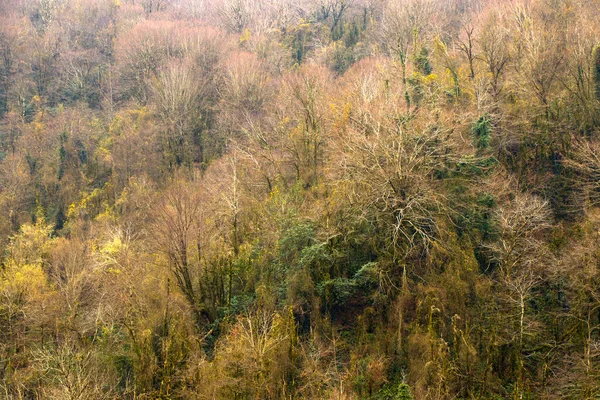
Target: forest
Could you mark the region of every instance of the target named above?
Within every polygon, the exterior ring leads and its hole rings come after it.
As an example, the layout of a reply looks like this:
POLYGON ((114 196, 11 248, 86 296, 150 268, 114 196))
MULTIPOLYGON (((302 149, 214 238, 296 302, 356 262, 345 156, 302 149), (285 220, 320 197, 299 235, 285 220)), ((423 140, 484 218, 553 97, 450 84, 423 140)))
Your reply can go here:
POLYGON ((161 399, 290 400, 600 399, 600 0, 0 0, 0 399, 145 400, 161 399))

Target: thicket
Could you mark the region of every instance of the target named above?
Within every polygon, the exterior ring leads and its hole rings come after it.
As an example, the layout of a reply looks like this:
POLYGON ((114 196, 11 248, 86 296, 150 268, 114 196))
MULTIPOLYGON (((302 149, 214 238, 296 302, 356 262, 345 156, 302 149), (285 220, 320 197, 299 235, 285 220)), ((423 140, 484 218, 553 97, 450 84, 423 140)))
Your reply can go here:
POLYGON ((597 398, 600 394, 600 189, 600 49, 600 9, 595 1, 542 0, 513 2, 422 0, 317 0, 311 1, 239 0, 9 0, 0 5, 0 398, 17 399, 397 399, 597 398))

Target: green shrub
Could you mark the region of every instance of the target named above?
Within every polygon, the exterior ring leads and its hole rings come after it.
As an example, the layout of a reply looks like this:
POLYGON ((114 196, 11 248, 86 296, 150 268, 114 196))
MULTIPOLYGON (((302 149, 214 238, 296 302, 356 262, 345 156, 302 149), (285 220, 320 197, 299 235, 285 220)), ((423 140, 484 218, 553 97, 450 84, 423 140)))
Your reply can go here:
POLYGON ((410 389, 409 385, 403 382, 399 385, 397 394, 395 400, 410 400, 414 399, 414 398, 410 389))
POLYGON ((486 116, 482 116, 472 125, 472 132, 474 139, 474 141, 478 149, 486 149, 489 145, 491 137, 491 121, 486 116))

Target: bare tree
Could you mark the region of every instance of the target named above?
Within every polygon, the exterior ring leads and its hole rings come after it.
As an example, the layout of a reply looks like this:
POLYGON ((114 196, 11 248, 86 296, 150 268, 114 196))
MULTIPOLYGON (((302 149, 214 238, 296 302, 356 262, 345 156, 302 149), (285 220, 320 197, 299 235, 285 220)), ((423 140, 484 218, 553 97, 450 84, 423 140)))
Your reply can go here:
POLYGON ((110 377, 105 372, 98 368, 97 355, 87 350, 80 351, 68 345, 63 345, 54 350, 40 350, 34 354, 33 361, 37 370, 41 372, 43 379, 47 382, 47 386, 43 389, 44 396, 48 396, 54 399, 69 400, 80 400, 107 399, 112 398, 112 390, 107 388, 107 381, 110 377))
POLYGON ((531 313, 530 300, 534 295, 534 288, 543 283, 553 257, 539 237, 540 233, 551 226, 551 216, 548 203, 526 193, 518 193, 512 200, 498 209, 495 214, 498 225, 498 239, 488 246, 499 265, 499 269, 495 275, 500 289, 500 294, 495 300, 501 307, 501 324, 503 324, 503 340, 512 347, 517 360, 515 392, 521 394, 526 392, 526 358, 532 347, 542 346, 536 342, 541 336, 543 328, 531 313))
POLYGON ((522 87, 533 89, 533 93, 544 107, 548 117, 549 98, 558 79, 563 75, 567 53, 566 29, 559 24, 552 21, 540 11, 535 14, 529 13, 525 10, 518 8, 515 13, 515 17, 519 39, 518 56, 514 61, 519 63, 518 69, 523 75, 528 84, 522 87))
POLYGON ((203 211, 200 193, 184 181, 178 181, 164 195, 163 205, 158 209, 154 228, 157 233, 156 240, 159 247, 166 256, 169 267, 176 279, 177 285, 186 298, 191 309, 198 329, 206 327, 213 319, 204 301, 206 294, 203 290, 201 278, 201 259, 203 250, 201 246, 201 220, 203 211))
POLYGON ((164 140, 169 150, 174 156, 174 161, 177 165, 190 162, 194 157, 189 152, 193 150, 193 129, 199 117, 199 99, 200 89, 191 64, 184 61, 174 61, 158 73, 153 85, 154 98, 158 113, 166 128, 166 136, 164 140))
POLYGON ((488 17, 481 28, 481 33, 479 37, 479 41, 481 48, 481 56, 485 64, 490 77, 489 83, 492 96, 496 101, 503 89, 503 77, 511 59, 511 54, 509 44, 509 30, 504 22, 505 18, 503 14, 499 12, 492 12, 488 17))
POLYGON ((381 30, 383 36, 383 40, 389 51, 400 64, 404 96, 407 102, 406 106, 408 111, 410 106, 410 97, 407 85, 409 56, 419 51, 420 42, 429 35, 428 27, 431 26, 430 21, 436 10, 436 3, 432 0, 410 0, 405 2, 389 1, 383 14, 381 30))
POLYGON ((469 69, 469 76, 471 80, 474 80, 476 76, 475 64, 477 57, 475 47, 474 28, 472 24, 465 24, 462 28, 462 32, 461 37, 457 45, 460 52, 463 53, 467 60, 469 69))
POLYGON ((496 211, 496 218, 498 222, 499 236, 498 241, 488 245, 501 268, 503 276, 511 276, 519 271, 534 268, 544 254, 542 242, 538 237, 539 233, 551 226, 551 213, 547 202, 527 194, 517 194, 513 200, 496 211))
MULTIPOLYGON (((351 188, 348 194, 355 206, 359 207, 362 218, 381 225, 387 233, 389 250, 396 262, 416 248, 425 252, 436 239, 438 232, 438 215, 444 208, 445 199, 435 188, 432 173, 449 161, 449 150, 453 145, 448 133, 419 122, 404 122, 393 105, 403 100, 401 95, 389 96, 383 86, 376 95, 364 95, 363 85, 357 85, 358 93, 354 110, 349 119, 348 131, 342 130, 331 145, 329 160, 336 160, 336 168, 339 172, 339 185, 346 184, 351 188)), ((364 75, 356 80, 365 79, 364 75)))

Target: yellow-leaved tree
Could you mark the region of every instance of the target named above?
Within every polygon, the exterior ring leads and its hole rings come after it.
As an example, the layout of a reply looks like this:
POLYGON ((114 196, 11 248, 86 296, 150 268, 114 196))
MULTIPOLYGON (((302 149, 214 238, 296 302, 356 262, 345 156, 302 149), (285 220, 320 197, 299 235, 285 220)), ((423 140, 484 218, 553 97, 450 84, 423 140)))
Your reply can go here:
POLYGON ((34 346, 44 346, 44 342, 51 328, 51 317, 53 313, 49 312, 53 305, 53 290, 48 284, 47 276, 44 271, 44 261, 50 250, 53 242, 51 237, 52 227, 45 222, 42 213, 38 211, 37 224, 24 224, 18 233, 11 238, 0 272, 0 344, 1 357, 6 363, 2 378, 5 386, 23 386, 30 377, 21 370, 27 366, 28 352, 34 346))

